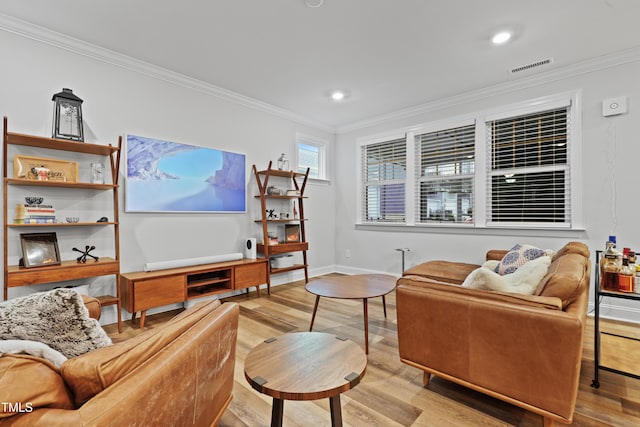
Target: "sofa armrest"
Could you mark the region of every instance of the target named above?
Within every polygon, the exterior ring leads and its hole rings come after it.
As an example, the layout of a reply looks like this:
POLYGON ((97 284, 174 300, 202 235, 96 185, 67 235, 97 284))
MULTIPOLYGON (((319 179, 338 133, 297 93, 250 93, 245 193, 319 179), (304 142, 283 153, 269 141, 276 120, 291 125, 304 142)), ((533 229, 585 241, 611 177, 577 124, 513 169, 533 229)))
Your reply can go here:
POLYGON ((580 316, 527 301, 486 291, 463 289, 457 286, 424 282, 417 286, 399 282, 396 293, 399 350, 401 360, 426 371, 452 379, 508 401, 520 401, 570 419, 574 409, 580 370, 584 324, 580 316))
POLYGON ((89 312, 89 316, 94 319, 99 320, 101 316, 101 303, 97 298, 86 295, 81 295, 83 300, 84 305, 86 306, 89 312))

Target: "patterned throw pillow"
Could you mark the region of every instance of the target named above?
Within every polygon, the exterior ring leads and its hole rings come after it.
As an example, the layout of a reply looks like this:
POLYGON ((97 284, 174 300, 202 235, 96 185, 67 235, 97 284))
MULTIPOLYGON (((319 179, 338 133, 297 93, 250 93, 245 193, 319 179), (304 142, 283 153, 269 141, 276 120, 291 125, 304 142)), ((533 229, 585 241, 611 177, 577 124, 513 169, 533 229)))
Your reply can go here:
POLYGON ((545 250, 534 247, 535 246, 517 244, 506 254, 495 268, 495 272, 501 275, 510 274, 516 271, 521 266, 527 262, 549 254, 545 250))

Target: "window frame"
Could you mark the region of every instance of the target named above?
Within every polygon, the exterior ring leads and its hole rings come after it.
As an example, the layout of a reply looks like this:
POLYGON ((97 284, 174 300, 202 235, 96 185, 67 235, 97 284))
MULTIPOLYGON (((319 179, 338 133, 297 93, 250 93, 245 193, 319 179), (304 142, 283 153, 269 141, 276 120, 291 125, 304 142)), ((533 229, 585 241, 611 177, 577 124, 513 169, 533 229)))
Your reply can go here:
POLYGON ((377 227, 390 226, 406 226, 418 228, 432 229, 441 227, 465 229, 498 229, 583 230, 582 191, 582 92, 578 90, 526 100, 445 119, 394 130, 386 133, 359 138, 356 142, 356 213, 355 224, 377 227), (569 193, 565 195, 570 211, 568 224, 548 223, 489 223, 487 214, 490 185, 488 181, 488 145, 486 127, 490 121, 536 113, 564 106, 568 106, 568 113, 571 123, 567 130, 567 139, 571 145, 568 155, 569 193), (418 215, 417 197, 419 174, 417 167, 416 139, 418 135, 470 124, 475 121, 475 161, 473 181, 473 223, 426 223, 417 221, 418 215), (363 221, 363 196, 362 146, 395 140, 402 137, 406 138, 407 164, 405 190, 405 210, 406 220, 402 223, 363 221))
POLYGON ((410 154, 409 147, 405 147, 405 162, 406 162, 404 183, 405 203, 405 207, 404 211, 405 221, 400 222, 378 221, 374 221, 364 220, 364 201, 365 197, 364 172, 362 167, 363 163, 362 155, 363 147, 388 142, 393 142, 403 138, 407 139, 407 134, 403 133, 394 133, 385 135, 367 138, 359 141, 356 145, 356 174, 357 178, 356 183, 357 187, 356 212, 356 224, 399 226, 407 224, 407 219, 409 215, 406 204, 408 191, 413 191, 409 187, 410 180, 409 177, 411 172, 412 166, 410 166, 410 154))
POLYGON ((325 140, 301 133, 296 133, 295 139, 294 162, 295 162, 294 171, 299 171, 300 156, 299 155, 300 145, 312 146, 318 148, 318 178, 309 176, 309 180, 320 182, 329 182, 330 178, 328 172, 327 162, 329 142, 325 140))
MULTIPOLYGON (((425 126, 421 126, 414 129, 412 133, 414 137, 413 148, 415 155, 413 160, 415 165, 415 172, 413 176, 414 183, 413 202, 414 215, 412 219, 413 223, 419 226, 431 226, 436 227, 457 225, 455 226, 469 227, 474 224, 457 222, 452 224, 444 222, 430 222, 420 220, 420 184, 424 181, 433 181, 446 180, 445 176, 437 178, 426 178, 421 176, 421 171, 417 168, 421 160, 418 154, 418 139, 421 135, 475 125, 477 121, 475 117, 464 117, 459 118, 443 120, 431 123, 425 126)), ((475 157, 476 148, 474 143, 474 173, 466 176, 457 175, 452 175, 454 180, 461 180, 469 178, 474 182, 476 178, 476 174, 475 170, 477 161, 475 157)), ((473 204, 475 204, 475 194, 476 188, 473 183, 473 204)), ((477 127, 475 133, 477 136, 477 127)))

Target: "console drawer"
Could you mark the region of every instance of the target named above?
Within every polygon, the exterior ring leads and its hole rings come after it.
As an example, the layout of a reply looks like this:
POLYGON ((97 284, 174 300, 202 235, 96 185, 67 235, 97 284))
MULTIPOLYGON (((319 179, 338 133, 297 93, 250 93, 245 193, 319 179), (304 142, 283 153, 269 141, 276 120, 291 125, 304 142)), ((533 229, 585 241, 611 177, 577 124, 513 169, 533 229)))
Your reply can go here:
POLYGON ((134 285, 133 294, 133 311, 135 312, 180 302, 182 302, 186 299, 185 290, 185 275, 174 275, 165 277, 137 281, 134 285))

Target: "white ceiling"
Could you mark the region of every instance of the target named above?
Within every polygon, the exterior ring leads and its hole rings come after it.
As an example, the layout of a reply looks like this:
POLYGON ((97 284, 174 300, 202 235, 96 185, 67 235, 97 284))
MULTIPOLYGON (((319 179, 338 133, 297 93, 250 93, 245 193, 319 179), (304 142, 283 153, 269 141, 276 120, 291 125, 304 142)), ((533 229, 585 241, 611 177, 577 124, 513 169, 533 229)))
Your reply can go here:
POLYGON ((586 60, 640 46, 640 0, 326 0, 320 8, 308 8, 303 0, 1 0, 0 12, 246 96, 295 113, 312 121, 336 128, 381 115, 560 68, 586 60), (516 33, 512 42, 503 46, 492 46, 489 40, 495 30, 510 28, 516 33), (552 57, 552 64, 512 75, 509 69, 552 57), (339 105, 327 96, 334 89, 346 89, 351 95, 339 105))

